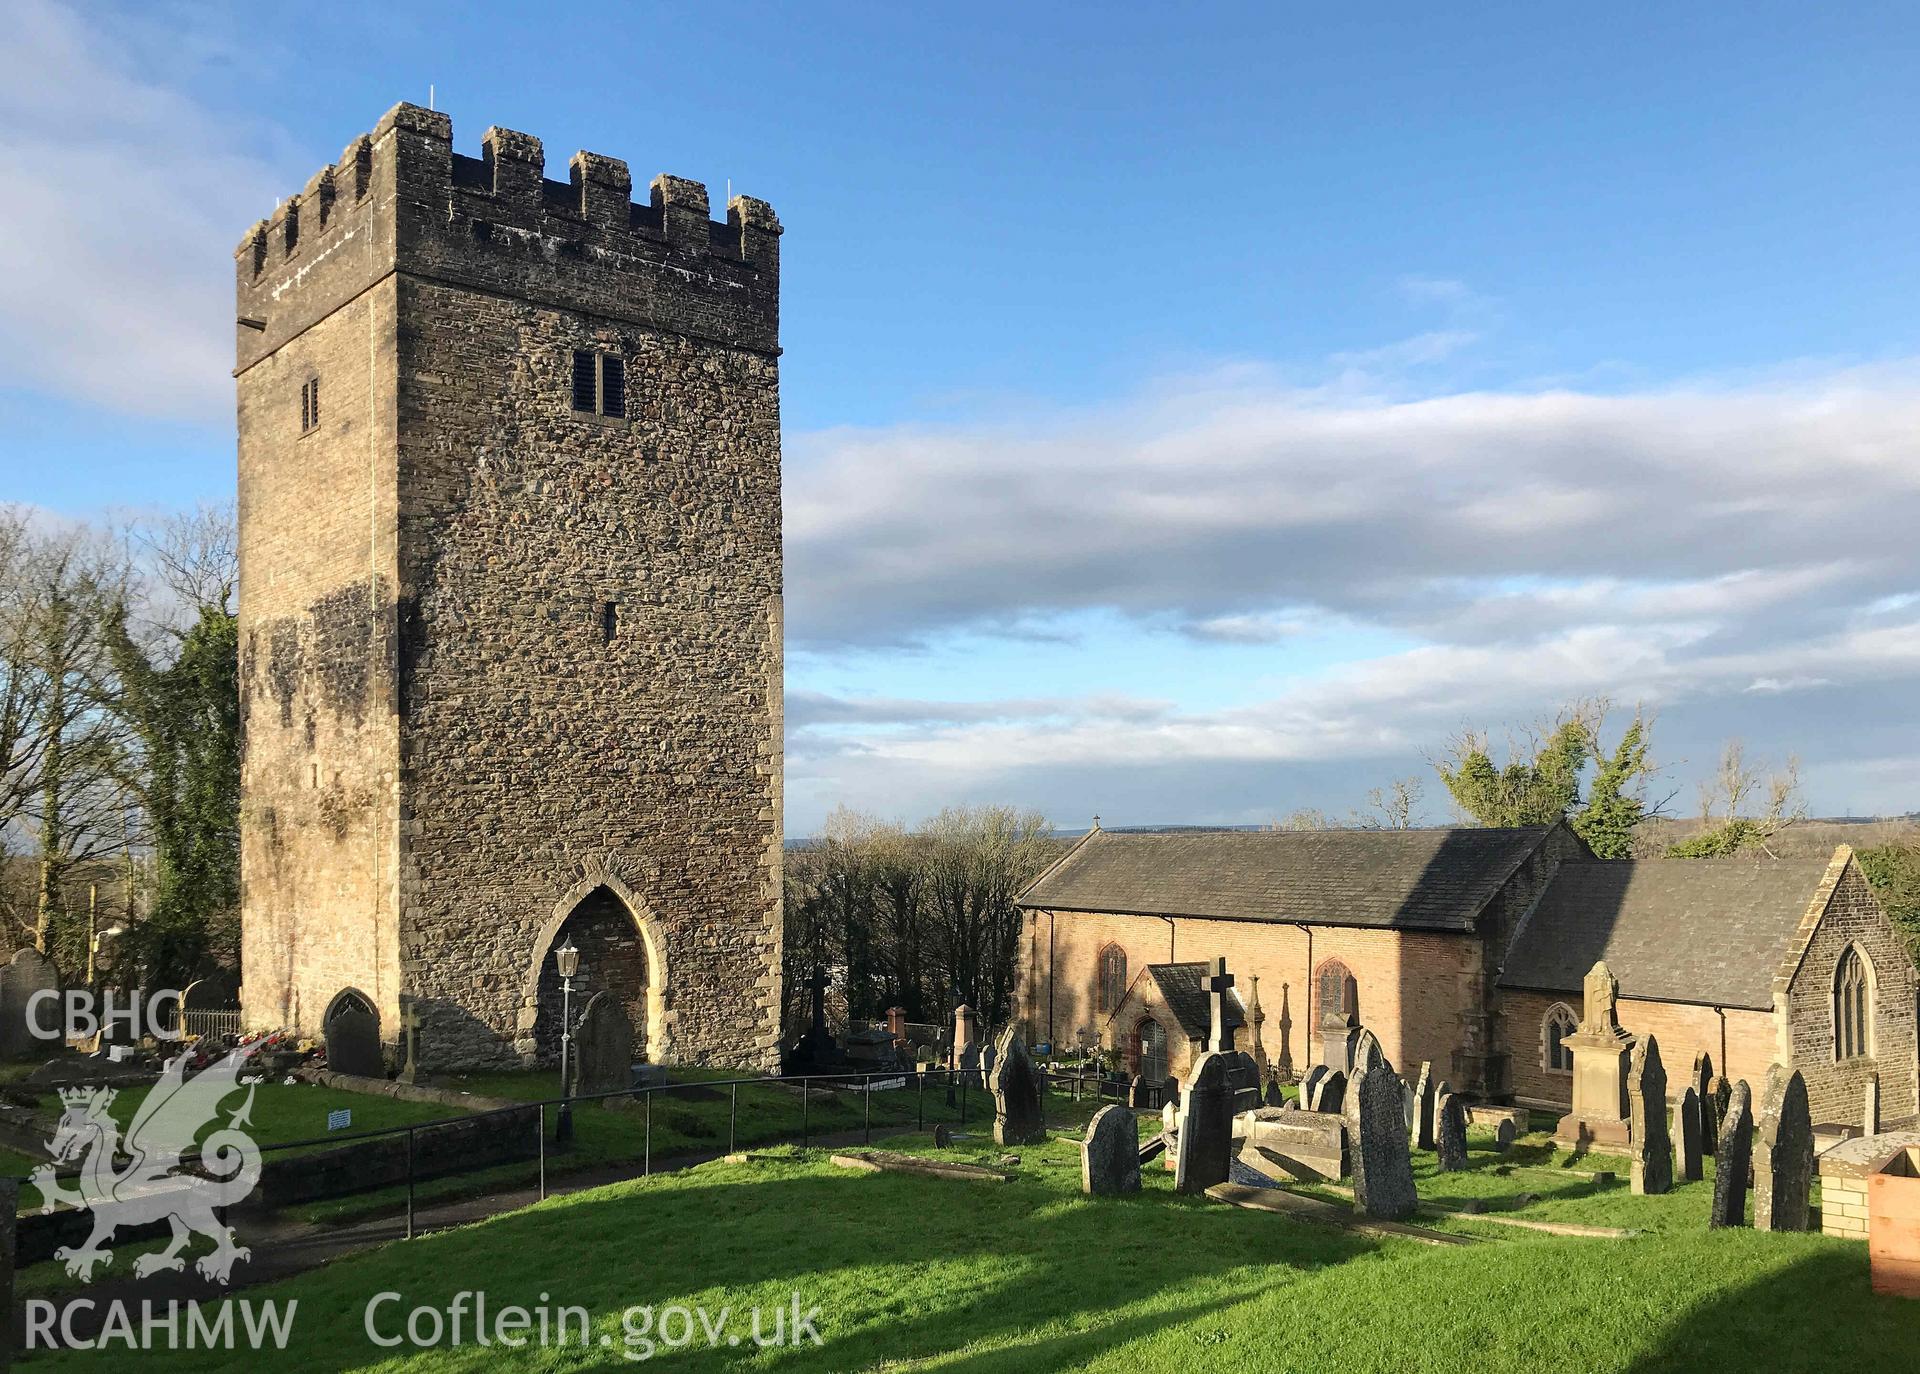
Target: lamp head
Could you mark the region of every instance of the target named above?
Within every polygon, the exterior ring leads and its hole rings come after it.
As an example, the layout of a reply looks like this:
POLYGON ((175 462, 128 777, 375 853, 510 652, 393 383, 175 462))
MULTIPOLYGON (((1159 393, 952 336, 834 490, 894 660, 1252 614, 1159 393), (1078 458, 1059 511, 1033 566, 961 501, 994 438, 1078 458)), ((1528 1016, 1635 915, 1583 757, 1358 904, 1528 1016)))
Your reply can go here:
POLYGON ((555 953, 558 972, 564 978, 572 978, 578 970, 579 952, 570 939, 556 949, 555 953))

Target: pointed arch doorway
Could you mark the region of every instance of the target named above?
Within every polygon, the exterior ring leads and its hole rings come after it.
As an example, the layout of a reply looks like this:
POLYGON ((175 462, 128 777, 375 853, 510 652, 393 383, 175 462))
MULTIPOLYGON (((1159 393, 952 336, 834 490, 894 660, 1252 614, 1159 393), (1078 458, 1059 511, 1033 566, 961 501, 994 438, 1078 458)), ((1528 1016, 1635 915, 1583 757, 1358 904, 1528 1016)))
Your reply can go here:
POLYGON ((534 1005, 533 1054, 538 1064, 557 1064, 560 1046, 563 994, 555 951, 569 940, 580 953, 571 999, 573 1015, 577 1018, 589 997, 602 990, 611 993, 623 1007, 632 1026, 634 1059, 660 1061, 664 1053, 664 1012, 665 968, 650 917, 625 886, 610 878, 575 890, 558 904, 535 949, 531 996, 534 1005))

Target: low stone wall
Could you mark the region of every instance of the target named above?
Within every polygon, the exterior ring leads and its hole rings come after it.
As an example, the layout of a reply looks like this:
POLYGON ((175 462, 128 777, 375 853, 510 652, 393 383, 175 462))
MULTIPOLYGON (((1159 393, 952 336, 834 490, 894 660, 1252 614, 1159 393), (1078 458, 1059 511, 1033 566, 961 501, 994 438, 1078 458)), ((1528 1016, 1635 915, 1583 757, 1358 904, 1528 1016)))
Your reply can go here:
POLYGON ((452 1109, 477 1112, 508 1108, 521 1105, 516 1099, 495 1098, 427 1085, 402 1083, 396 1080, 338 1073, 323 1069, 301 1070, 296 1076, 310 1083, 339 1090, 387 1097, 396 1100, 446 1106, 452 1109))
POLYGON ((1851 1138, 1821 1153, 1816 1163, 1821 1185, 1821 1217, 1823 1233, 1863 1241, 1868 1235, 1868 1181, 1873 1171, 1897 1150, 1920 1145, 1920 1129, 1851 1138))
POLYGON ((1342 1118, 1335 1114, 1271 1108, 1263 1108, 1242 1116, 1237 1123, 1244 1137, 1244 1150, 1255 1153, 1260 1161, 1304 1181, 1337 1180, 1349 1173, 1346 1140, 1342 1118))
MULTIPOLYGON (((271 1157, 264 1162, 256 1199, 271 1208, 335 1197, 404 1183, 408 1175, 407 1134, 401 1133, 349 1143, 316 1153, 271 1157)), ((539 1151, 538 1108, 526 1105, 509 1111, 419 1128, 413 1132, 413 1178, 421 1180, 535 1158, 539 1151)))

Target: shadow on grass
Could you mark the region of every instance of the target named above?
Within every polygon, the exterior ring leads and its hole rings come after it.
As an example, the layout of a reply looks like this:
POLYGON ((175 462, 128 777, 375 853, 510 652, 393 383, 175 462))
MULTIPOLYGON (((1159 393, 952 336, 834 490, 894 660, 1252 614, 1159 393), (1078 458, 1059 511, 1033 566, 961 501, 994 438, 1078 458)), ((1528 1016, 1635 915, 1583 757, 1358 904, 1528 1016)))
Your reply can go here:
MULTIPOLYGON (((445 1308, 463 1290, 484 1289, 488 1306, 576 1303, 593 1314, 595 1335, 622 1342, 621 1312, 633 1305, 747 1309, 819 1304, 824 1347, 757 1351, 756 1367, 841 1370, 968 1351, 957 1367, 972 1371, 1075 1367, 1114 1346, 1234 1304, 1285 1279, 1284 1270, 1317 1270, 1368 1254, 1377 1247, 1366 1238, 1173 1195, 1163 1180, 1134 1198, 1089 1199, 1036 1176, 1039 1151, 1030 1151, 1022 1176, 1007 1184, 941 1183, 897 1175, 824 1172, 818 1160, 723 1166, 563 1199, 464 1229, 360 1255, 249 1297, 299 1297, 301 1318, 292 1345, 274 1360, 275 1371, 343 1371, 370 1367, 401 1353, 374 1349, 362 1333, 365 1303, 383 1290, 404 1294, 404 1307, 445 1308)), ((475 1368, 486 1352, 470 1348, 421 1354, 423 1369, 475 1368)), ((157 1352, 142 1358, 147 1368, 246 1368, 245 1358, 221 1366, 157 1352)), ((676 1368, 734 1361, 725 1351, 679 1351, 676 1368)), ((577 1367, 593 1353, 545 1351, 543 1367, 577 1367)), ((1065 1170, 1066 1151, 1056 1146, 1043 1167, 1065 1170)))
POLYGON ((1718 1368, 1730 1364, 1771 1371, 1906 1368, 1894 1352, 1911 1349, 1920 1314, 1920 1302, 1872 1295, 1864 1245, 1831 1239, 1755 1235, 1752 1244, 1782 1246, 1781 1262, 1763 1277, 1723 1291, 1696 1306, 1666 1332, 1657 1349, 1626 1367, 1634 1374, 1665 1374, 1669 1371, 1718 1368))

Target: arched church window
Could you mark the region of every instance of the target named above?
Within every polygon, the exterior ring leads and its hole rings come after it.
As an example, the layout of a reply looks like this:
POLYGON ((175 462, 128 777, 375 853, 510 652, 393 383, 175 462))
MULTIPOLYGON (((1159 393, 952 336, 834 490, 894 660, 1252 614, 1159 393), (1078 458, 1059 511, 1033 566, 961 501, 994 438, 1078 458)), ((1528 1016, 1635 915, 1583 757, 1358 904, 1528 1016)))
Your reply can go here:
POLYGON ((1321 965, 1317 986, 1317 1000, 1320 1019, 1324 1021, 1340 1021, 1357 1017, 1357 983, 1344 963, 1337 958, 1328 960, 1321 965))
POLYGON ((1567 1040, 1578 1029, 1578 1019, 1566 1004, 1556 1004, 1548 1010, 1543 1022, 1543 1064, 1549 1071, 1571 1073, 1574 1067, 1573 1052, 1567 1040))
POLYGON ((1843 952, 1836 968, 1834 999, 1834 1039, 1836 1061, 1870 1056, 1871 998, 1871 968, 1857 947, 1851 945, 1843 952))
POLYGON ((1101 949, 1098 962, 1098 977, 1097 1000, 1099 1012, 1110 1014, 1117 1009, 1127 987, 1127 955, 1118 945, 1110 944, 1101 949))

